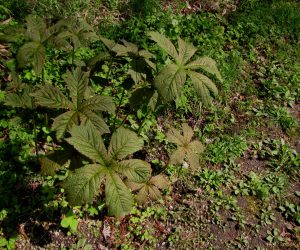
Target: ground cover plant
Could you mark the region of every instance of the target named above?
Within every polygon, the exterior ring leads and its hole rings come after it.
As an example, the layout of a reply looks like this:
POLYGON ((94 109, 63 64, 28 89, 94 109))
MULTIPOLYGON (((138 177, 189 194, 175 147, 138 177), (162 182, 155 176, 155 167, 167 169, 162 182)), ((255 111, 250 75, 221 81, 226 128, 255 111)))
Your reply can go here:
POLYGON ((126 1, 121 0, 49 1, 10 1, 0 4, 0 243, 0 249, 294 249, 298 249, 300 242, 300 154, 300 103, 300 49, 300 4, 297 0, 257 1, 212 0, 194 1, 126 1))

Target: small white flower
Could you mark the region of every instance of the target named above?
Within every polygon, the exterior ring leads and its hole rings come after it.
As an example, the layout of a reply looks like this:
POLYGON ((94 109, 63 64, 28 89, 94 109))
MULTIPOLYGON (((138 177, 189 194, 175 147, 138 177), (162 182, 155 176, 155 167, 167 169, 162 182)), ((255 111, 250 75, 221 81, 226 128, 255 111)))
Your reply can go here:
POLYGON ((213 139, 207 138, 205 139, 206 143, 210 143, 214 140, 213 139))
POLYGON ((182 165, 183 168, 187 169, 189 166, 189 164, 188 163, 184 161, 182 165))

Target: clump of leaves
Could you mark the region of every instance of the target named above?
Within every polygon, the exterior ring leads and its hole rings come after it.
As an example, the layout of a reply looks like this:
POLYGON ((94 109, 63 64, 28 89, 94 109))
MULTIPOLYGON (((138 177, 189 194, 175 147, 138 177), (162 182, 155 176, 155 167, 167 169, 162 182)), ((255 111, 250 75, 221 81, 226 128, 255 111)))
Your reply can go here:
POLYGON ((35 104, 33 98, 29 95, 33 92, 33 87, 22 82, 22 81, 15 72, 11 72, 12 81, 7 85, 6 89, 6 93, 4 103, 5 105, 9 106, 22 108, 33 109, 35 108, 35 104))
POLYGON ((56 135, 58 139, 62 138, 67 130, 70 130, 73 125, 86 124, 90 124, 99 130, 101 134, 106 133, 110 131, 104 120, 93 111, 106 111, 112 114, 115 114, 115 106, 111 97, 97 95, 93 95, 92 91, 88 86, 89 79, 88 76, 88 72, 84 72, 79 68, 71 71, 67 71, 66 76, 64 77, 69 93, 70 98, 62 93, 60 89, 51 85, 43 85, 31 96, 35 97, 36 103, 44 107, 67 110, 66 112, 55 118, 51 128, 56 131, 56 135))
POLYGON ((247 144, 244 138, 239 136, 229 137, 230 136, 225 136, 221 138, 218 138, 212 143, 207 146, 207 160, 214 164, 219 164, 225 162, 233 162, 244 153, 247 148, 247 144))
POLYGON ((74 64, 78 66, 85 66, 85 63, 83 61, 77 60, 74 57, 75 50, 76 50, 83 47, 87 47, 91 42, 96 41, 98 37, 95 32, 92 26, 86 22, 87 21, 81 18, 70 18, 66 19, 63 19, 58 22, 56 26, 61 32, 56 36, 60 39, 68 42, 70 47, 72 47, 73 51, 72 52, 72 64, 74 64))
MULTIPOLYGON (((143 49, 139 49, 137 45, 133 43, 129 42, 125 40, 121 40, 121 43, 117 43, 104 37, 100 37, 101 41, 105 44, 108 49, 115 53, 116 57, 124 57, 128 59, 129 63, 129 67, 128 74, 135 83, 135 87, 131 94, 130 103, 132 109, 136 109, 142 107, 140 106, 146 105, 148 109, 154 111, 158 103, 158 94, 153 85, 153 78, 151 73, 151 69, 155 69, 155 64, 150 60, 156 57, 147 50, 143 49)), ((99 54, 96 58, 100 59, 105 58, 106 54, 99 54)))
POLYGON ((40 17, 34 15, 30 15, 25 18, 26 22, 26 29, 23 34, 25 35, 26 43, 20 47, 18 51, 17 56, 18 67, 22 68, 30 64, 32 64, 35 73, 39 75, 42 71, 45 63, 46 57, 46 46, 51 45, 61 48, 68 49, 70 48, 66 40, 56 35, 58 31, 55 25, 47 27, 45 20, 40 17))
POLYGON ((133 191, 137 192, 136 196, 136 200, 140 205, 145 204, 149 201, 153 201, 157 200, 161 198, 161 191, 159 190, 163 190, 165 189, 169 186, 169 182, 166 176, 162 175, 157 175, 152 177, 148 180, 146 182, 140 183, 135 182, 130 180, 126 181, 126 185, 133 191))
POLYGON ((165 66, 154 79, 154 83, 160 94, 167 102, 180 98, 183 92, 183 86, 187 79, 188 75, 192 82, 197 95, 200 97, 204 105, 209 105, 212 101, 212 96, 216 96, 218 93, 217 87, 212 80, 202 73, 195 71, 199 69, 209 74, 214 75, 218 80, 222 82, 222 78, 217 67, 216 62, 212 59, 206 56, 198 58, 190 62, 190 60, 195 54, 197 50, 193 45, 178 38, 178 51, 172 42, 165 36, 157 32, 149 32, 150 38, 158 44, 174 61, 165 66))
POLYGON ((131 131, 122 127, 118 128, 112 136, 108 149, 106 149, 100 134, 93 126, 88 125, 84 126, 74 126, 71 131, 71 137, 65 140, 72 145, 81 153, 93 161, 93 164, 88 164, 83 167, 78 169, 68 177, 64 184, 70 204, 75 205, 92 202, 96 196, 103 191, 102 184, 105 183, 105 195, 106 203, 109 215, 122 216, 130 212, 133 204, 133 198, 130 191, 124 182, 124 177, 131 181, 140 182, 144 182, 150 177, 151 171, 151 167, 147 162, 137 159, 123 160, 129 155, 139 150, 143 147, 143 140, 131 131))
POLYGON ((41 174, 54 176, 56 172, 64 166, 69 165, 71 169, 75 169, 83 166, 83 160, 86 160, 86 158, 79 154, 77 152, 72 146, 66 143, 63 143, 60 148, 57 148, 56 150, 48 152, 46 155, 40 157, 39 160, 41 167, 41 174))
POLYGON ((193 129, 187 124, 183 122, 182 127, 182 133, 178 130, 174 128, 171 128, 169 132, 167 134, 167 140, 177 145, 179 147, 171 154, 170 159, 170 164, 180 164, 184 163, 186 157, 190 165, 193 170, 199 168, 199 154, 203 152, 204 148, 204 147, 200 141, 192 139, 194 135, 193 129))
POLYGON ((98 38, 92 26, 86 22, 87 21, 81 18, 69 18, 67 19, 63 19, 58 22, 57 25, 59 28, 63 28, 63 30, 59 33, 58 37, 69 42, 75 50, 79 48, 88 46, 91 42, 95 41, 98 38))
POLYGON ((155 68, 155 64, 150 60, 155 57, 153 54, 146 50, 142 49, 140 50, 136 44, 129 42, 125 40, 121 40, 122 43, 115 43, 114 41, 101 37, 101 41, 112 51, 118 56, 122 57, 126 57, 130 58, 130 68, 128 71, 128 73, 136 84, 142 81, 146 81, 147 79, 147 67, 149 66, 154 69, 155 68))

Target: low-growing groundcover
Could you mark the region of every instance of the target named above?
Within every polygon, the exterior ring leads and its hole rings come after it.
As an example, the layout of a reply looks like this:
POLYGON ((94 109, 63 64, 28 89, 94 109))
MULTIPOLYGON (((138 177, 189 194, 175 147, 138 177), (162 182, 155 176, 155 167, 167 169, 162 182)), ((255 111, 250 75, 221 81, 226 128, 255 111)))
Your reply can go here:
POLYGON ((300 98, 300 4, 296 1, 230 1, 142 1, 137 8, 134 1, 88 1, 66 3, 43 0, 28 7, 28 1, 8 1, 0 6, 0 89, 0 249, 261 249, 298 249, 300 242, 300 138, 299 134, 300 98), (59 22, 57 13, 62 13, 69 18, 59 22))

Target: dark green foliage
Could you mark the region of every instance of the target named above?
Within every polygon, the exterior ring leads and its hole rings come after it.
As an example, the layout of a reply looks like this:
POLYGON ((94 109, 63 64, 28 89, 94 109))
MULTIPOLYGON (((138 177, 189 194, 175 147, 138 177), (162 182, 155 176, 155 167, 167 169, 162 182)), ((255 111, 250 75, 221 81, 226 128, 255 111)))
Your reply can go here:
POLYGON ((133 12, 139 15, 144 16, 151 14, 161 7, 159 5, 159 0, 130 0, 130 6, 133 12))
POLYGON ((193 57, 197 50, 193 45, 184 41, 180 38, 178 38, 178 51, 170 40, 163 35, 157 32, 150 32, 149 35, 174 61, 174 63, 167 64, 157 75, 154 80, 155 86, 158 90, 159 93, 166 102, 178 99, 182 95, 183 87, 187 79, 187 75, 191 79, 195 92, 201 99, 204 105, 208 106, 212 101, 212 96, 216 96, 218 92, 217 88, 213 82, 205 75, 196 71, 196 70, 201 69, 208 73, 216 76, 218 80, 222 82, 222 78, 214 60, 208 57, 201 57, 191 61, 189 60, 193 57))
POLYGON ((12 107, 25 108, 30 109, 34 109, 36 105, 35 104, 33 98, 29 95, 33 92, 33 87, 22 82, 22 81, 16 73, 17 72, 13 72, 11 73, 12 77, 12 81, 7 85, 6 91, 7 89, 6 96, 4 102, 4 104, 12 107))
POLYGON ((74 127, 71 131, 72 137, 65 139, 80 152, 95 163, 89 164, 77 170, 69 176, 64 185, 68 194, 69 200, 72 205, 92 202, 96 196, 102 191, 102 183, 105 182, 105 197, 107 206, 110 214, 116 216, 122 216, 130 212, 133 204, 133 199, 131 194, 122 179, 122 176, 126 176, 130 181, 142 182, 150 177, 151 171, 149 164, 141 160, 136 159, 124 160, 128 155, 133 153, 140 149, 143 145, 143 140, 137 137, 135 133, 127 129, 121 127, 112 135, 109 147, 106 149, 102 140, 101 135, 94 127, 87 125, 86 126, 74 127))
POLYGON ((68 89, 70 98, 62 93, 58 88, 50 85, 43 85, 32 95, 35 99, 37 104, 45 107, 59 109, 64 109, 68 111, 55 118, 52 127, 55 131, 58 139, 62 138, 67 130, 70 130, 73 125, 86 124, 90 124, 96 128, 102 133, 108 133, 109 129, 102 118, 93 111, 107 111, 113 114, 115 111, 115 106, 111 97, 95 95, 88 86, 89 79, 88 76, 88 72, 84 72, 79 68, 72 71, 67 71, 64 79, 68 89))
POLYGON ((106 45, 109 50, 113 51, 116 55, 116 56, 129 57, 131 61, 130 62, 130 68, 128 71, 128 73, 136 84, 137 84, 144 81, 150 80, 152 80, 147 78, 147 73, 149 74, 149 69, 146 68, 149 67, 153 69, 155 68, 155 64, 150 60, 155 57, 153 54, 148 51, 143 49, 139 50, 138 46, 135 44, 122 40, 122 44, 115 43, 114 41, 101 37, 101 41, 106 45))
POLYGON ((66 41, 56 36, 58 31, 56 25, 47 27, 45 20, 38 16, 30 15, 26 17, 26 29, 24 32, 26 43, 22 46, 20 48, 17 55, 18 67, 22 68, 30 64, 32 65, 34 70, 36 74, 41 74, 45 63, 46 57, 46 46, 53 45, 61 48, 68 49, 68 45, 66 41))
POLYGON ((211 0, 195 1, 131 1, 123 0, 101 1, 96 0, 74 1, 51 0, 30 1, 30 7, 23 10, 40 14, 43 20, 31 15, 35 23, 24 26, 22 18, 17 24, 15 9, 23 2, 10 0, 0 4, 0 36, 10 43, 1 42, 0 51, 0 195, 0 249, 23 248, 81 248, 154 249, 160 246, 173 249, 231 248, 248 249, 264 248, 297 249, 297 240, 299 217, 299 120, 299 48, 298 1, 264 1, 211 0), (190 71, 202 74, 214 83, 208 85, 202 82, 198 97, 194 91, 195 79, 186 77, 190 71), (164 86, 174 72, 183 77, 174 84, 177 94, 164 86), (202 67, 186 69, 192 56, 202 58, 202 67), (214 105, 204 106, 201 102, 212 102, 213 93, 208 87, 218 87, 218 98, 214 105), (18 68, 23 59, 14 60, 19 51, 25 50, 24 65, 18 68), (55 116, 53 127, 61 140, 57 141, 48 125, 55 116), (133 208, 134 196, 140 205, 150 205, 147 209, 133 208), (142 140, 128 128, 135 129, 147 143, 144 148, 142 140), (203 147, 196 137, 207 144, 207 150, 199 157, 203 147), (182 124, 182 130, 171 128, 169 124, 182 124), (129 213, 121 221, 106 215, 122 216, 129 213), (41 43, 45 50, 40 47, 32 47, 30 43, 41 43), (57 22, 52 17, 71 17, 57 22), (159 3, 159 8, 150 8, 152 3, 159 3), (186 166, 195 167, 195 171, 187 171, 186 166), (1 12, 1 4, 10 9, 1 12), (149 33, 154 37, 155 44, 149 38, 149 33), (17 228, 20 238, 13 235, 17 228), (7 72, 18 69, 17 74, 7 72), (95 35, 94 29, 103 36, 95 35), (36 31, 28 32, 30 26, 36 31), (110 112, 109 117, 101 111, 110 112), (39 161, 33 156, 36 151, 39 161))
POLYGON ((227 137, 227 136, 223 138, 219 138, 215 141, 207 146, 207 155, 208 155, 207 159, 214 164, 218 164, 224 162, 228 162, 233 161, 237 158, 242 155, 247 148, 247 144, 243 138, 237 136, 233 137, 227 137))

